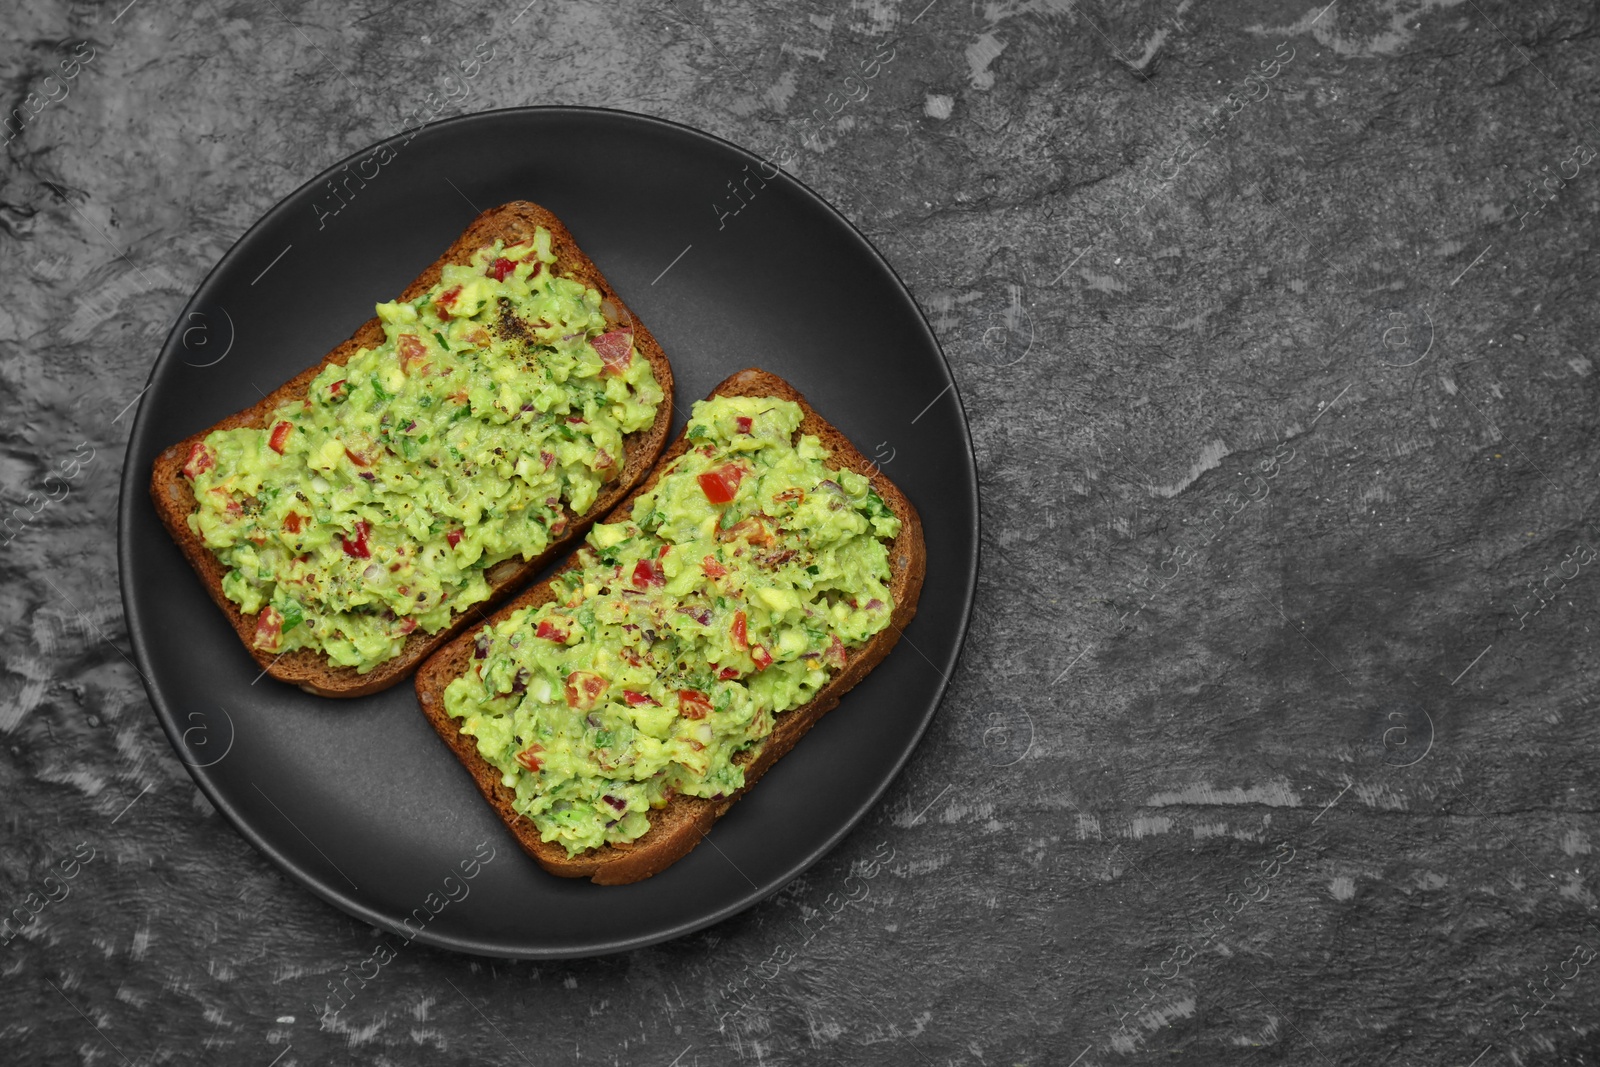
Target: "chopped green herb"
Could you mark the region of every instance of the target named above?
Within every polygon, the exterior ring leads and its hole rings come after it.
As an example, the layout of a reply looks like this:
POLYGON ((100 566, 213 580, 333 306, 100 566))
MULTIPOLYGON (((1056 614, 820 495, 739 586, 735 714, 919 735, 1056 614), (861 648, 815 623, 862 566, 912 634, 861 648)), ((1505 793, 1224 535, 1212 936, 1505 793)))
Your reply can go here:
POLYGON ((275 603, 274 607, 278 610, 283 619, 280 632, 289 631, 300 625, 304 620, 303 612, 299 602, 289 598, 289 600, 275 603))

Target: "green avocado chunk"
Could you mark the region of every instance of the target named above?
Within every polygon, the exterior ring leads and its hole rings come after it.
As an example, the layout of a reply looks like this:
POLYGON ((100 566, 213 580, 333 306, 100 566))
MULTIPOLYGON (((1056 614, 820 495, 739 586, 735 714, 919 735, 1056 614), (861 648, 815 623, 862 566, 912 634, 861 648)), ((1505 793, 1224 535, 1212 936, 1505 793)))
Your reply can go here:
POLYGON ((559 841, 570 853, 636 839, 649 829, 647 813, 679 794, 716 799, 741 789, 745 772, 733 759, 771 734, 775 715, 808 702, 845 661, 847 651, 888 627, 893 609, 888 548, 901 523, 857 472, 827 468, 828 452, 814 435, 795 436, 803 415, 798 404, 769 397, 719 397, 696 403, 686 432, 695 447, 668 466, 651 491, 636 496, 628 521, 593 526, 574 568, 557 577, 553 602, 517 611, 480 633, 470 669, 445 688, 444 705, 515 794, 514 808, 531 819, 546 842, 559 841))
POLYGON ((376 305, 385 340, 316 375, 305 398, 280 405, 261 428, 218 430, 196 445, 185 467, 199 504, 188 525, 228 569, 221 588, 245 613, 258 613, 255 645, 273 654, 310 647, 363 674, 397 655, 410 632, 438 633, 456 613, 489 598, 488 568, 515 556, 531 560, 567 530, 563 506, 582 516, 626 463, 623 437, 651 425, 664 398, 648 360, 637 352, 629 328, 609 328, 598 291, 553 273, 550 233, 541 226, 531 241, 507 247, 499 240, 474 252, 469 263, 444 265, 440 281, 415 300, 376 305))

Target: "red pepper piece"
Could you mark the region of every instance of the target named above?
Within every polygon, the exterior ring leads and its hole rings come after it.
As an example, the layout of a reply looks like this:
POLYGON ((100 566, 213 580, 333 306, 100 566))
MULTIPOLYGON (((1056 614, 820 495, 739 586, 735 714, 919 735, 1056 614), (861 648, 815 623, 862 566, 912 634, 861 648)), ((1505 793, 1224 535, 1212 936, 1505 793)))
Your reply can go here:
POLYGON ((630 332, 623 330, 612 330, 593 338, 590 342, 602 360, 602 374, 620 376, 625 373, 631 360, 632 346, 632 338, 630 332))
POLYGON ((281 628, 283 619, 280 613, 270 605, 263 608, 258 615, 254 638, 254 646, 270 651, 278 648, 281 637, 281 628))
POLYGON ((602 676, 593 672, 583 671, 574 671, 568 675, 564 689, 566 701, 570 707, 582 710, 593 707, 598 701, 608 684, 602 676))
POLYGON ((664 586, 666 580, 664 575, 654 563, 646 559, 640 559, 633 570, 631 580, 635 589, 644 591, 652 587, 664 586))
POLYGON ((705 694, 695 690, 679 690, 680 710, 682 717, 695 720, 704 719, 712 709, 711 701, 705 694))
POLYGON ((434 304, 435 309, 441 320, 448 321, 452 318, 452 307, 460 295, 462 286, 457 285, 448 290, 435 299, 434 304))
POLYGON ((732 502, 736 495, 745 471, 737 465, 729 463, 700 474, 697 480, 708 501, 714 504, 724 504, 732 502))
POLYGON ((280 455, 284 453, 287 440, 292 430, 292 425, 286 421, 279 421, 273 426, 267 446, 280 455))
POLYGON ((371 557, 370 547, 368 541, 368 537, 370 530, 369 524, 365 520, 355 523, 354 538, 347 538, 340 534, 341 548, 348 555, 354 558, 366 559, 371 557))
POLYGON ((191 478, 195 478, 200 473, 213 468, 215 464, 215 456, 203 441, 198 441, 192 446, 190 454, 181 472, 191 478))

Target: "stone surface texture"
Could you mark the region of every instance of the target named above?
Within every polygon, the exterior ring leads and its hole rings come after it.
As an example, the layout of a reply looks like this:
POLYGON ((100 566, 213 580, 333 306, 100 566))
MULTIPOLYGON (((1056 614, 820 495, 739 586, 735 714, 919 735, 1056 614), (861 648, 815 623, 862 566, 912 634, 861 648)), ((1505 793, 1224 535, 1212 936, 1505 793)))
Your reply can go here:
POLYGON ((974 1064, 1594 1064, 1600 1057, 1600 758, 1596 499, 1600 8, 1579 0, 904 0, 485 4, 12 0, 0 53, 8 136, 0 179, 0 489, 11 524, 0 557, 0 906, 16 908, 67 867, 66 892, 0 948, 0 1061, 35 1064, 974 1064), (680 120, 769 155, 803 142, 791 169, 869 236, 906 281, 943 343, 971 421, 982 483, 983 557, 973 628, 939 718, 884 802, 834 853, 767 902, 698 935, 623 956, 534 965, 408 947, 344 1013, 319 1020, 306 1004, 328 979, 371 955, 378 933, 305 893, 242 840, 200 796, 157 724, 132 663, 116 587, 115 521, 128 414, 181 305, 222 253, 275 201, 335 160, 420 121, 503 105, 594 104, 680 120), (486 39, 496 54, 463 94, 447 74, 486 39), (894 55, 861 96, 860 61, 889 44, 894 55))

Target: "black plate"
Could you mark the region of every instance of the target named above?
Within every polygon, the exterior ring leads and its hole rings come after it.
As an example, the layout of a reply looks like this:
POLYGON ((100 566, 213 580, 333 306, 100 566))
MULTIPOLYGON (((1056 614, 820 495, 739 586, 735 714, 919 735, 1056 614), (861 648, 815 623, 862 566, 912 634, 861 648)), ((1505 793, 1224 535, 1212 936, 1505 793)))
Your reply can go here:
POLYGON ((977 480, 969 433, 946 361, 910 294, 865 238, 813 192, 739 148, 695 130, 640 116, 590 108, 502 109, 439 123, 356 154, 282 200, 225 255, 185 308, 154 367, 131 434, 121 493, 119 547, 122 593, 132 643, 158 717, 201 789, 251 843, 323 899, 368 922, 392 929, 420 907, 416 939, 464 952, 531 959, 590 955, 652 944, 718 922, 771 894, 832 848, 880 798, 932 719, 966 631, 977 571, 977 480), (146 489, 152 461, 162 448, 250 404, 337 345, 454 240, 478 211, 516 198, 537 201, 558 215, 669 354, 677 381, 675 436, 689 404, 732 371, 754 364, 785 377, 903 488, 925 520, 929 570, 917 617, 896 650, 715 826, 710 842, 653 879, 619 888, 551 877, 524 855, 420 713, 410 683, 359 700, 324 700, 263 677, 159 523, 146 489), (484 841, 497 851, 456 901, 446 901, 444 881, 484 841))

